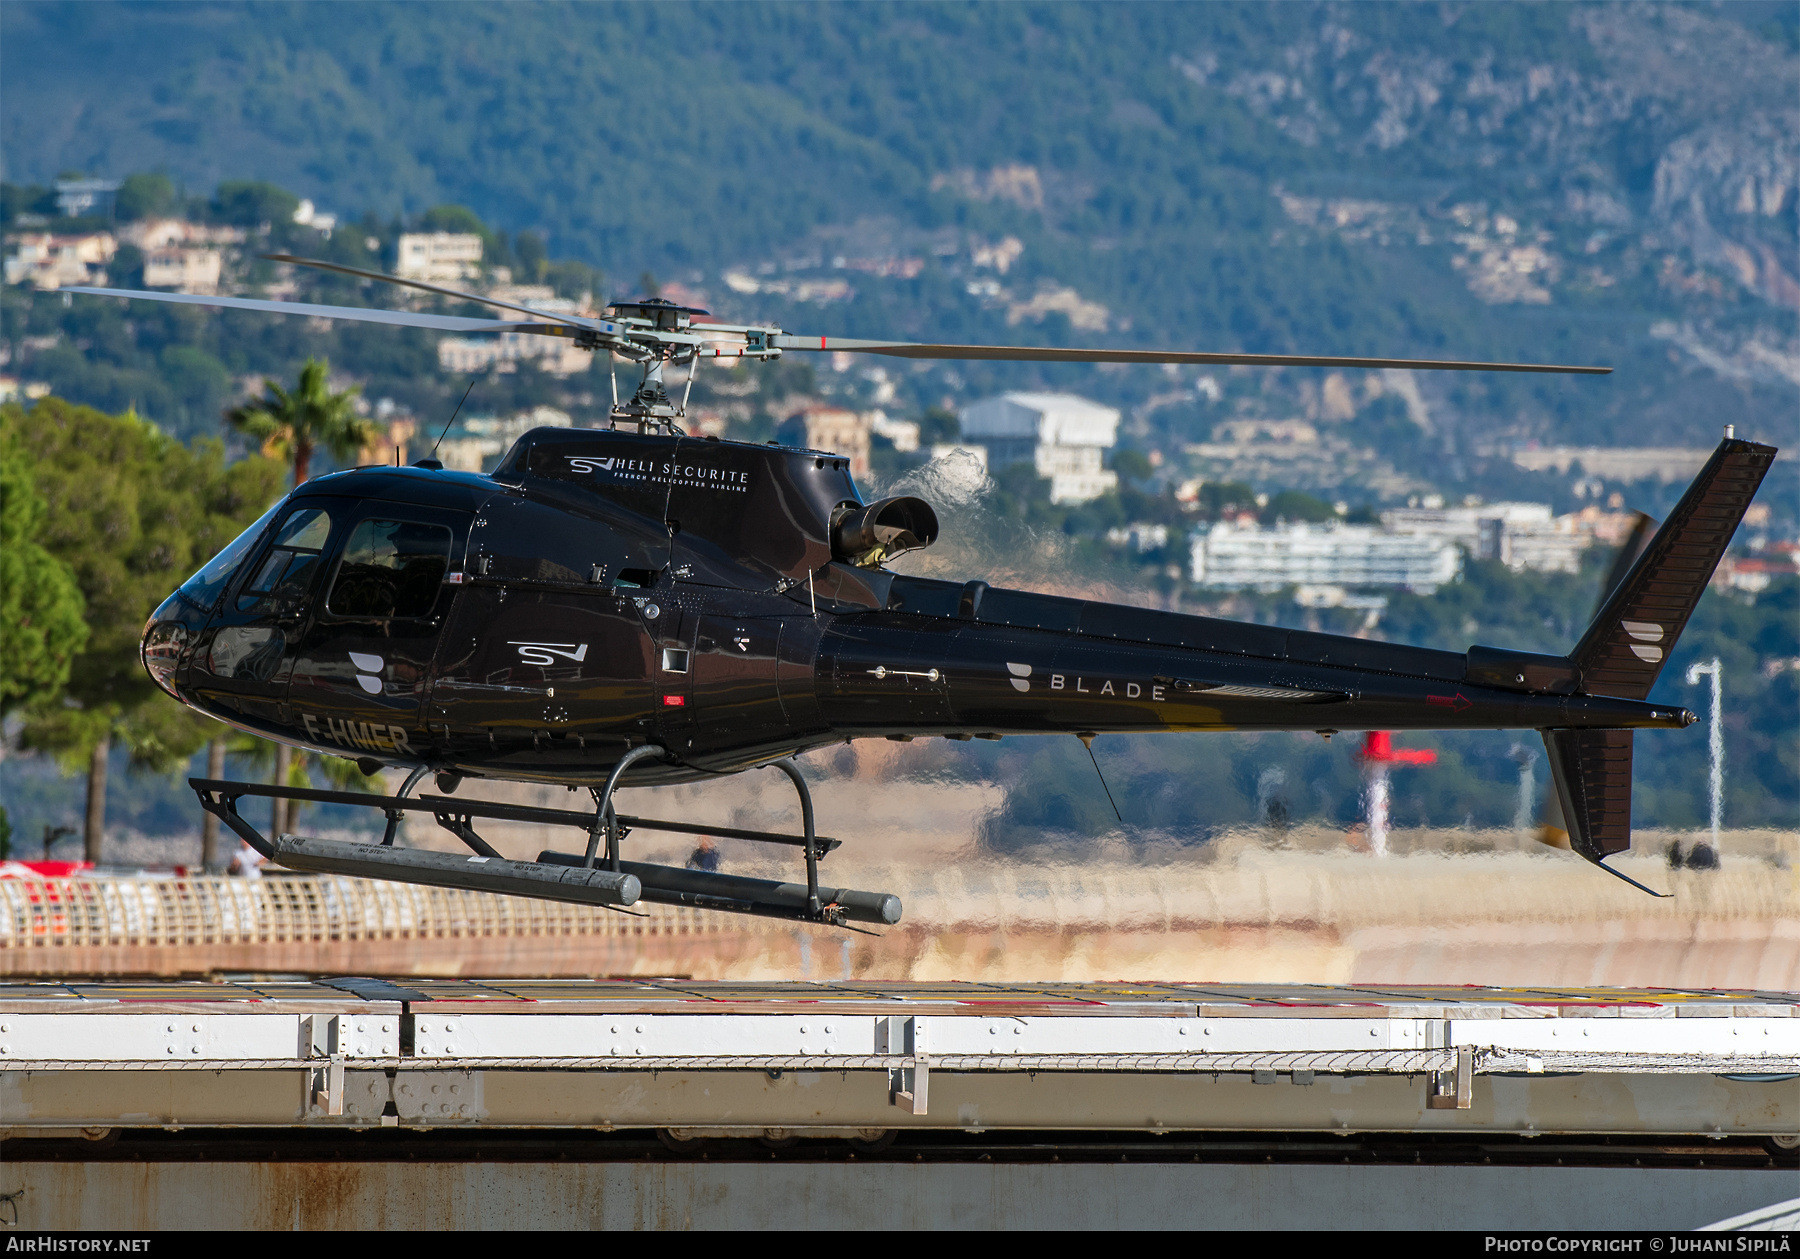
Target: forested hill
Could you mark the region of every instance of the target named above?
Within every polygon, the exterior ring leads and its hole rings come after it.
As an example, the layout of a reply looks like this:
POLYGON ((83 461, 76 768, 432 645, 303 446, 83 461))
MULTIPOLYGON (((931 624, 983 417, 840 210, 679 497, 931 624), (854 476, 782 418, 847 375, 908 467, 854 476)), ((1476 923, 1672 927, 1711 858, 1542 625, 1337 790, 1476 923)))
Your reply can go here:
MULTIPOLYGON (((113 176, 159 166, 200 191, 226 178, 270 179, 343 215, 394 217, 450 201, 632 282, 644 270, 678 280, 721 311, 847 334, 1089 341, 1259 351, 1432 354, 1611 362, 1622 370, 1606 384, 1545 378, 1431 382, 1440 423, 1465 430, 1464 442, 1531 438, 1601 444, 1709 444, 1723 418, 1785 445, 1794 434, 1800 354, 1795 338, 1799 31, 1793 5, 988 4, 68 5, 16 1, 0 8, 0 147, 8 182, 40 184, 67 170, 113 176)), ((1158 382, 1008 368, 968 372, 970 388, 1042 378, 1141 401, 1158 382)))

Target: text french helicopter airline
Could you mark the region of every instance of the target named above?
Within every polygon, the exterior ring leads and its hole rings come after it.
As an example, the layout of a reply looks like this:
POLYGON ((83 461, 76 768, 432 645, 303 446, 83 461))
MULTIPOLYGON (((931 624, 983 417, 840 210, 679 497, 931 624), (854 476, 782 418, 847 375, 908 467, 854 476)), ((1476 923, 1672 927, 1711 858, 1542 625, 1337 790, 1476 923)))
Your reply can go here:
POLYGON ((841 351, 918 358, 1606 373, 1606 367, 926 344, 788 335, 777 327, 693 322, 701 312, 659 301, 614 304, 607 319, 565 315, 330 264, 275 257, 511 310, 516 321, 91 287, 64 291, 474 332, 511 331, 565 337, 642 365, 642 382, 602 429, 537 429, 521 437, 490 476, 446 471, 434 461, 338 472, 298 486, 154 611, 142 640, 144 665, 171 696, 240 729, 310 750, 413 771, 396 797, 193 780, 202 804, 268 857, 289 866, 622 907, 643 899, 831 923, 899 921, 897 897, 820 885, 817 860, 838 843, 814 833, 812 805, 793 755, 849 739, 1168 731, 1538 729, 1543 735, 1573 850, 1596 863, 1629 847, 1633 730, 1691 725, 1694 714, 1646 699, 1776 452, 1728 435, 1566 657, 1478 646, 1456 653, 890 573, 883 561, 937 538, 936 514, 916 497, 864 503, 838 454, 688 436, 662 382, 663 366, 714 358, 774 358, 791 351, 841 351), (616 815, 615 788, 710 778, 758 766, 780 768, 801 792, 803 834, 789 836, 616 815), (632 827, 744 837, 802 848, 806 881, 787 883, 623 861, 620 842, 632 827), (260 834, 237 810, 246 795, 325 800, 379 807, 390 821, 381 845, 260 834), (586 833, 585 851, 506 861, 473 830, 481 817, 573 826, 586 833), (467 777, 564 784, 592 791, 592 811, 537 809, 452 798, 467 777), (395 824, 407 809, 430 813, 474 852, 466 857, 394 847, 395 824), (440 795, 410 795, 425 773, 436 773, 440 795))

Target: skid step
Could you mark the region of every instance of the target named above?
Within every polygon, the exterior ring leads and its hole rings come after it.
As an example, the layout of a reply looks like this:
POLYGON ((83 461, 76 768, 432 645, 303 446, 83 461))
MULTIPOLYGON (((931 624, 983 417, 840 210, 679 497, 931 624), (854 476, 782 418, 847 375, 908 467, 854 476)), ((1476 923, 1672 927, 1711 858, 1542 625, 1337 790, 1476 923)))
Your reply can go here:
MULTIPOLYGON (((641 886, 640 899, 649 903, 685 905, 782 918, 807 917, 810 891, 806 885, 635 862, 619 862, 619 871, 635 877, 641 886)), ((822 886, 817 893, 822 906, 836 908, 845 920, 891 926, 901 921, 902 903, 896 895, 822 886)), ((539 853, 538 862, 542 866, 581 867, 586 861, 585 855, 546 851, 539 853)))
POLYGON ((472 856, 321 839, 283 833, 273 841, 274 859, 288 868, 612 907, 633 905, 641 897, 640 880, 633 874, 601 869, 576 869, 565 865, 519 862, 497 857, 472 856))

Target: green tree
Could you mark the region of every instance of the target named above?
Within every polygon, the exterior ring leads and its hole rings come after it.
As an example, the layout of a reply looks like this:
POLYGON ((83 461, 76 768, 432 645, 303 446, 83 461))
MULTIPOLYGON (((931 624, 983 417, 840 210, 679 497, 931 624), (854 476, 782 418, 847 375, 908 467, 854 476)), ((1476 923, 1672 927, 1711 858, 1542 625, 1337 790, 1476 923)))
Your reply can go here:
POLYGON ((1123 482, 1147 482, 1152 476, 1154 471, 1149 459, 1142 451, 1131 449, 1121 449, 1113 455, 1112 466, 1123 482))
POLYGON ((180 206, 180 197, 171 179, 164 173, 138 173, 125 177, 115 199, 116 214, 120 220, 127 221, 151 218, 178 213, 180 206))
POLYGON ((215 195, 213 212, 224 222, 254 229, 265 223, 272 224, 289 223, 299 204, 299 198, 286 190, 266 182, 246 180, 232 180, 220 182, 215 195))
POLYGON ((290 393, 272 379, 265 378, 266 394, 262 399, 230 409, 224 414, 227 425, 263 443, 263 453, 291 461, 295 486, 309 479, 312 453, 321 446, 339 458, 347 458, 375 440, 377 426, 356 416, 352 404, 358 388, 333 393, 328 385, 329 365, 324 359, 308 358, 301 370, 297 387, 290 393))
POLYGON ((1286 490, 1273 494, 1262 514, 1265 523, 1272 523, 1278 520, 1315 523, 1336 519, 1336 513, 1332 504, 1304 492, 1292 490, 1286 490))
POLYGON ((139 665, 137 645, 146 618, 176 586, 260 513, 279 492, 280 465, 254 457, 227 467, 218 440, 187 448, 133 414, 112 416, 50 396, 23 413, 15 404, 0 413, 34 462, 36 486, 48 508, 37 539, 45 551, 71 568, 85 604, 89 639, 71 662, 67 684, 56 701, 39 703, 27 713, 22 742, 30 748, 54 753, 70 770, 85 766, 88 776, 86 846, 90 860, 100 858, 108 758, 114 739, 123 739, 137 767, 166 770, 178 765, 216 731, 214 724, 186 711, 157 688, 139 665))
POLYGON ((16 431, 17 409, 0 412, 0 712, 43 702, 61 693, 68 681, 72 661, 88 639, 84 602, 71 568, 44 549, 39 540, 46 522, 47 507, 33 484, 32 462, 16 431))
POLYGON ((426 232, 470 233, 482 238, 484 255, 489 263, 493 262, 501 244, 493 229, 487 226, 475 212, 462 205, 447 204, 433 207, 423 212, 416 220, 414 230, 426 232))
POLYGON ((956 442, 960 436, 960 421, 955 412, 943 407, 934 406, 927 408, 920 418, 920 443, 928 449, 933 444, 956 442))

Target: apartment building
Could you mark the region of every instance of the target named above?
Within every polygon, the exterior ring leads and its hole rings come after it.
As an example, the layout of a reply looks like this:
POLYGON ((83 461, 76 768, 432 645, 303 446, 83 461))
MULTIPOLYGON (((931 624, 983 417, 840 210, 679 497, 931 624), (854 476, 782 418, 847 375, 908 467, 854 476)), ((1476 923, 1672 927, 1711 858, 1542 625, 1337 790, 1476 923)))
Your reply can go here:
POLYGON ((1194 532, 1190 540, 1190 576, 1196 584, 1218 589, 1278 589, 1288 585, 1385 586, 1428 594, 1461 574, 1462 549, 1448 538, 1386 532, 1373 526, 1336 524, 1287 524, 1266 528, 1222 522, 1194 532))
POLYGON ((963 445, 985 446, 988 465, 992 470, 1031 461, 1039 477, 1050 480, 1051 500, 1057 503, 1086 503, 1117 488, 1117 474, 1104 467, 1105 452, 1115 445, 1120 411, 1071 394, 1010 392, 966 406, 959 415, 963 445))

